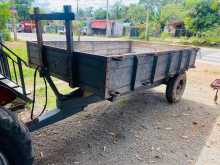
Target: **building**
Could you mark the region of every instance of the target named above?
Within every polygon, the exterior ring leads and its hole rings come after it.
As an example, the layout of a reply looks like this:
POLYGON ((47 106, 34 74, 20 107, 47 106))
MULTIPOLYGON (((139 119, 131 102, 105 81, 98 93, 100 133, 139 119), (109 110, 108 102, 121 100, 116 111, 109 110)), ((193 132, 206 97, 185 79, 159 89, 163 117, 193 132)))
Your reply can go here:
POLYGON ((91 31, 91 34, 94 35, 106 35, 106 31, 109 35, 109 36, 113 36, 118 37, 123 35, 123 24, 119 22, 112 20, 106 21, 108 20, 92 20, 90 23, 90 27, 89 27, 91 31), (106 28, 107 30, 107 23, 109 27, 108 33, 107 31, 106 28))
POLYGON ((176 37, 183 36, 185 33, 185 29, 184 22, 182 21, 175 21, 177 20, 168 22, 164 29, 164 32, 168 32, 169 33, 173 36, 176 37))

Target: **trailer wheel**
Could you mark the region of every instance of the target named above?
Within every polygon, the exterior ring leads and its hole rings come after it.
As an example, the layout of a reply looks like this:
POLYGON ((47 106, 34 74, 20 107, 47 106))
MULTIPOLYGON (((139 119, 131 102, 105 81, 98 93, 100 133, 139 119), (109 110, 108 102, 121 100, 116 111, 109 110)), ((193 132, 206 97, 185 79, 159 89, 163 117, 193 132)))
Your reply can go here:
POLYGON ((167 84, 166 93, 166 97, 169 103, 175 103, 181 100, 183 94, 185 90, 186 84, 186 73, 184 72, 185 73, 181 74, 169 79, 167 84))
POLYGON ((33 156, 31 138, 30 134, 28 130, 24 125, 24 124, 19 121, 15 115, 11 112, 2 107, 0 107, 0 165, 32 165, 33 161, 33 156))

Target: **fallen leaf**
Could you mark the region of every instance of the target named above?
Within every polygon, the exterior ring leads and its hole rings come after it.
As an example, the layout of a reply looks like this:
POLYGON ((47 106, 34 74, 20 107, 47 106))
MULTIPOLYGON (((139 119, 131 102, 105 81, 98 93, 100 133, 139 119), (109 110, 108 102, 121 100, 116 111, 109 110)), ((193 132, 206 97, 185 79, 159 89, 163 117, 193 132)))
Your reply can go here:
POLYGON ((195 121, 191 122, 194 124, 192 125, 197 125, 199 123, 195 121))
POLYGON ((103 147, 104 152, 106 152, 106 146, 103 147))
POLYGON ((157 159, 158 159, 162 158, 158 155, 153 156, 157 159))
POLYGON ((43 158, 44 156, 43 152, 40 152, 40 157, 43 158))
POLYGON ((188 139, 188 136, 184 136, 186 135, 180 137, 183 137, 181 138, 188 139))
POLYGON ((183 116, 190 116, 191 114, 184 113, 183 116))
POLYGON ((135 155, 136 158, 141 161, 143 160, 139 155, 135 155))
POLYGON ((160 147, 157 147, 156 150, 159 151, 160 151, 160 147))
POLYGON ((109 135, 115 136, 116 134, 112 132, 109 132, 109 135))

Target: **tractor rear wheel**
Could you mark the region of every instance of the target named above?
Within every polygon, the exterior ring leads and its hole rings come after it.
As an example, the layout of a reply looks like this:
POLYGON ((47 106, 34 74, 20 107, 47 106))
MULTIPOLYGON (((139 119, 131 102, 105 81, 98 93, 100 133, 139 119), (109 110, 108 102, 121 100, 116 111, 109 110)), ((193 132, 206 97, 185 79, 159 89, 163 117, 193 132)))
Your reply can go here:
POLYGON ((0 165, 32 165, 33 161, 33 156, 31 138, 30 134, 28 130, 24 125, 24 124, 19 121, 15 115, 11 112, 2 107, 0 107, 0 165))
POLYGON ((174 77, 169 79, 167 84, 166 93, 166 97, 168 102, 171 103, 175 103, 180 101, 185 90, 186 84, 186 74, 185 72, 182 74, 180 74, 174 77))

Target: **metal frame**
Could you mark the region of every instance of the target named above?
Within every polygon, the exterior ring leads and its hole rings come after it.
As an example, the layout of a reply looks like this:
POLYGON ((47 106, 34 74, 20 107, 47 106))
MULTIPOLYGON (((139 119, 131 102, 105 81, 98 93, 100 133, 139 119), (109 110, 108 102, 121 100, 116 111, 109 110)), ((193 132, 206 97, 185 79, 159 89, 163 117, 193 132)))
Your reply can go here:
POLYGON ((5 78, 9 80, 15 84, 17 84, 17 87, 21 87, 22 89, 22 99, 24 99, 28 101, 30 101, 30 98, 28 98, 26 90, 26 87, 23 72, 23 67, 24 65, 27 66, 27 63, 23 60, 16 54, 3 44, 3 43, 0 37, 0 74, 5 78), (3 50, 3 48, 7 50, 7 52, 3 50))
MULTIPOLYGON (((44 56, 43 41, 42 33, 41 20, 64 20, 65 22, 66 32, 66 36, 67 52, 72 55, 71 53, 74 51, 73 44, 73 37, 72 20, 75 18, 73 13, 71 11, 71 6, 64 6, 64 13, 44 14, 40 14, 39 8, 35 8, 34 11, 34 15, 31 15, 31 18, 35 20, 36 26, 37 38, 38 46, 40 49, 39 53, 41 57, 40 75, 46 78, 47 81, 55 95, 57 99, 56 98, 57 104, 57 109, 54 110, 46 113, 30 122, 26 123, 30 131, 34 131, 41 128, 51 124, 55 123, 68 117, 83 110, 83 108, 89 104, 96 102, 102 99, 94 95, 84 97, 83 95, 83 91, 82 89, 78 89, 71 93, 66 95, 61 94, 54 83, 51 77, 50 73, 48 69, 47 60, 46 56, 44 56)), ((70 83, 71 87, 76 85, 75 81, 70 83)), ((71 69, 75 70, 75 64, 71 63, 74 68, 71 69)), ((76 75, 73 72, 72 76, 76 75)))

